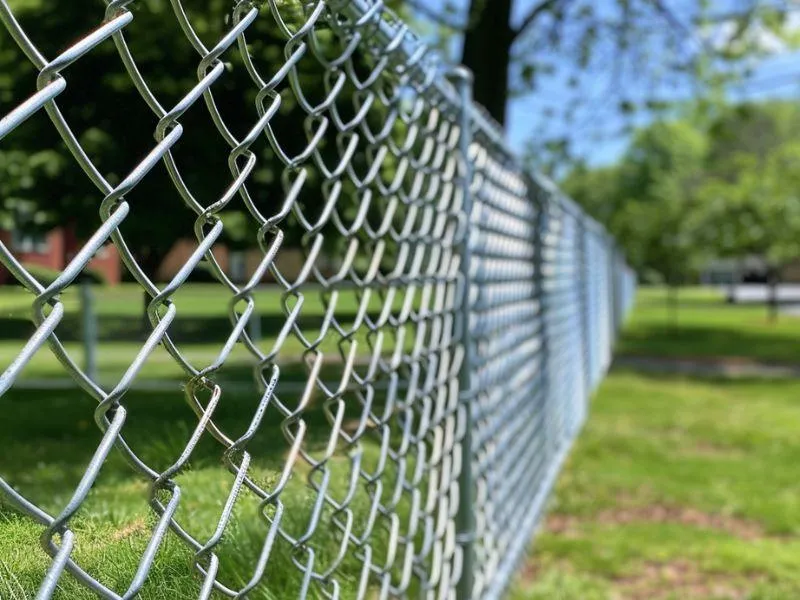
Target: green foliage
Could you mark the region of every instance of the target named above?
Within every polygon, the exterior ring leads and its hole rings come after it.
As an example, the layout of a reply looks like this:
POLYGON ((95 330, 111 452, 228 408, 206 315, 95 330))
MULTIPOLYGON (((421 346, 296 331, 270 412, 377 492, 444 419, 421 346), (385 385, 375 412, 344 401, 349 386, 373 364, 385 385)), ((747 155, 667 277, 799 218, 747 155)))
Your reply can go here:
POLYGON ((710 258, 758 254, 777 265, 800 254, 800 143, 800 110, 788 103, 697 106, 685 118, 655 123, 637 132, 618 165, 594 170, 583 167, 575 169, 565 178, 564 188, 619 240, 632 263, 642 275, 656 271, 669 283, 685 282, 702 263, 710 258))
MULTIPOLYGON (((21 265, 42 285, 46 287, 53 283, 61 275, 61 271, 50 269, 37 264, 25 263, 21 265)), ((99 284, 107 284, 108 282, 104 272, 87 266, 81 273, 78 278, 80 280, 87 280, 92 283, 99 284)), ((17 283, 16 279, 12 277, 11 281, 17 283)))
MULTIPOLYGON (((229 160, 233 145, 218 132, 206 105, 212 98, 199 98, 178 120, 184 129, 170 156, 189 193, 179 193, 163 164, 157 164, 125 198, 132 210, 121 226, 122 235, 146 272, 152 274, 176 238, 193 237, 196 214, 188 205, 210 206, 223 197, 235 178, 229 160)), ((109 38, 62 71, 68 87, 55 101, 87 156, 112 186, 119 184, 159 141, 158 116, 150 109, 125 68, 115 43, 109 38)), ((94 186, 67 149, 43 109, 7 136, 0 147, 0 217, 5 225, 19 225, 19 205, 31 208, 35 216, 28 225, 46 229, 69 220, 83 238, 100 227, 99 206, 107 192, 94 186)), ((134 19, 122 31, 143 80, 165 112, 171 110, 215 65, 198 72, 202 57, 189 41, 168 3, 148 1, 131 4, 134 19)), ((84 0, 67 11, 54 11, 43 2, 11 2, 13 13, 43 55, 51 59, 103 22, 103 6, 84 0)), ((228 131, 240 141, 259 120, 259 89, 249 75, 236 43, 219 57, 226 68, 212 86, 213 100, 228 131)), ((249 148, 256 160, 247 185, 255 210, 268 217, 279 212, 287 190, 298 175, 296 170, 284 177, 284 164, 264 134, 249 148)), ((247 50, 262 80, 269 81, 287 61, 286 51, 298 52, 279 29, 269 3, 262 2, 259 15, 246 31, 247 50)), ((275 89, 282 103, 269 125, 282 150, 291 157, 303 150, 320 126, 318 120, 310 121, 288 76, 275 89)), ((323 20, 319 22, 313 51, 309 46, 297 64, 296 83, 311 106, 323 102, 335 83, 314 53, 330 57, 339 56, 343 48, 323 20)), ((37 71, 7 36, 0 40, 0 97, 13 106, 35 92, 37 71)), ((235 3, 225 0, 186 3, 188 19, 202 43, 211 49, 231 27, 235 3)), ((237 193, 221 215, 229 246, 255 246, 257 221, 237 193)), ((322 211, 321 170, 311 160, 304 166, 307 178, 297 202, 311 222, 322 211)), ((342 140, 331 122, 319 144, 321 159, 331 168, 340 160, 342 140)), ((344 122, 353 118, 358 105, 355 86, 348 81, 336 97, 336 110, 344 122)), ((306 8, 296 0, 275 3, 290 31, 296 30, 307 18, 306 8)), ((344 220, 358 209, 353 186, 345 183, 340 206, 344 220)), ((282 223, 288 243, 299 245, 303 229, 293 214, 282 223)), ((374 132, 379 129, 387 108, 376 100, 366 119, 374 132)), ((366 172, 365 141, 361 139, 352 165, 358 174, 366 172)), ((367 71, 367 57, 356 56, 354 70, 367 71)), ((330 247, 339 237, 331 226, 324 239, 330 247)), ((236 161, 241 170, 246 157, 236 161)))
POLYGON ((637 133, 620 165, 596 170, 576 169, 565 179, 564 188, 613 234, 622 245, 632 265, 642 273, 651 269, 671 283, 684 280, 697 265, 701 252, 697 243, 698 221, 693 219, 695 200, 694 191, 701 179, 701 169, 707 150, 706 140, 696 130, 684 123, 661 122, 637 133))
POLYGON ((798 236, 800 229, 800 191, 797 171, 800 166, 800 143, 786 142, 766 151, 760 156, 738 152, 731 161, 736 170, 731 169, 725 175, 712 177, 706 182, 701 190, 708 226, 705 232, 707 243, 715 248, 718 254, 724 256, 741 256, 745 254, 755 254, 765 257, 773 264, 777 265, 800 255, 798 236))
MULTIPOLYGON (((126 72, 114 44, 108 39, 63 71, 68 89, 57 98, 58 105, 88 157, 113 186, 120 182, 153 146, 157 117, 146 105, 126 72)), ((81 235, 90 235, 100 224, 98 209, 104 193, 93 187, 64 147, 43 110, 5 138, 0 155, 0 180, 5 182, 2 210, 14 213, 8 199, 23 198, 37 207, 39 216, 51 227, 69 217, 75 221, 81 235), (41 168, 36 168, 35 159, 46 152, 47 159, 41 168), (17 162, 25 167, 11 169, 17 162)), ((158 2, 144 2, 133 6, 134 20, 125 28, 125 39, 148 86, 166 111, 197 83, 198 54, 185 39, 168 7, 158 2)), ((128 242, 141 259, 164 256, 177 235, 190 235, 194 218, 169 181, 165 168, 157 165, 127 197, 135 217, 127 219, 122 230, 128 242)), ((212 126, 201 102, 179 119, 185 130, 172 153, 188 187, 202 205, 209 205, 222 193, 231 178, 224 161, 227 155, 226 145, 212 126)), ((52 11, 37 3, 12 3, 15 16, 44 55, 52 58, 80 36, 97 27, 103 18, 102 7, 84 1, 69 11, 52 11)), ((221 57, 231 68, 218 80, 223 118, 234 135, 241 136, 256 118, 254 89, 235 103, 229 95, 246 88, 242 65, 235 48, 221 57)), ((18 102, 33 92, 36 69, 5 39, 6 46, 0 56, 0 71, 6 73, 0 94, 18 102)), ((200 39, 210 45, 221 36, 231 15, 231 3, 214 0, 200 10, 189 11, 190 20, 200 39)), ((270 55, 265 50, 281 40, 270 15, 264 15, 254 25, 253 38, 262 40, 252 49, 262 60, 270 55)), ((275 170, 276 164, 262 152, 259 169, 275 170)), ((280 192, 274 185, 263 192, 272 194, 280 192)))

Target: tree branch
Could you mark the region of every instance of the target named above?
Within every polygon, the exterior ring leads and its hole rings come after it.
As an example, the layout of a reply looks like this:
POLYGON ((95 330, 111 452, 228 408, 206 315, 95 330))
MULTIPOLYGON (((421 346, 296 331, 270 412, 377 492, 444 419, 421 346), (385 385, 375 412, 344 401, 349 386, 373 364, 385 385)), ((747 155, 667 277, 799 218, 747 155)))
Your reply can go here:
POLYGON ((654 0, 654 5, 657 11, 665 20, 669 24, 674 28, 681 31, 694 39, 696 33, 677 17, 677 16, 665 3, 663 0, 654 0))
POLYGON ((545 12, 552 8, 562 0, 542 0, 539 4, 533 7, 528 14, 524 17, 519 26, 516 27, 513 32, 513 37, 515 38, 519 36, 545 12))
POLYGON ((717 12, 712 14, 704 15, 694 20, 695 24, 713 24, 724 23, 729 21, 750 20, 756 16, 759 10, 778 10, 787 13, 794 12, 794 8, 790 6, 763 4, 754 1, 750 6, 739 11, 717 12))
POLYGON ((441 25, 459 31, 464 31, 468 28, 469 24, 465 22, 457 23, 444 14, 429 7, 426 3, 429 0, 406 0, 406 4, 411 8, 419 13, 441 25))

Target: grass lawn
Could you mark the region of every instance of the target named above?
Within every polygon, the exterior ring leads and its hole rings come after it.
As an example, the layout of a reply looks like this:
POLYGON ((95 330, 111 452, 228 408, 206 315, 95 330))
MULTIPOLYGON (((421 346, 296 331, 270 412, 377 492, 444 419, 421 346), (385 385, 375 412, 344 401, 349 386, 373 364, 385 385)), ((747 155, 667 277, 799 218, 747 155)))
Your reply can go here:
MULTIPOLYGON (((2 397, 0 476, 43 509, 57 515, 68 502, 101 437, 92 419, 95 403, 76 389, 37 389, 32 381, 68 376, 45 345, 22 372, 30 387, 13 387, 2 397)), ((369 427, 358 452, 339 439, 330 442, 331 418, 316 398, 302 415, 308 430, 301 450, 318 459, 331 443, 336 444, 336 456, 328 462, 330 475, 328 493, 337 502, 347 502, 355 516, 350 535, 363 536, 371 527, 372 565, 391 562, 389 536, 409 536, 419 548, 425 531, 410 532, 407 519, 414 501, 407 490, 394 499, 398 478, 422 477, 414 486, 427 489, 427 475, 416 473, 414 448, 408 454, 405 473, 399 474, 392 461, 380 461, 380 435, 369 427), (375 508, 363 480, 349 493, 353 472, 364 477, 382 471, 379 500, 386 505, 396 502, 397 521, 377 514, 372 522, 365 519, 375 508)), ((76 535, 75 560, 109 587, 122 594, 133 577, 157 520, 148 505, 149 480, 138 474, 113 450, 86 500, 70 524, 76 535)), ((132 449, 151 467, 162 472, 180 455, 197 422, 178 383, 184 376, 164 347, 156 347, 139 379, 174 380, 174 391, 135 389, 124 396, 128 414, 123 433, 132 449)), ((339 558, 340 535, 332 522, 345 518, 327 505, 316 515, 316 494, 307 485, 308 465, 298 458, 293 477, 279 497, 285 507, 281 522, 284 531, 297 538, 321 521, 307 547, 313 553, 317 572, 334 567, 342 598, 355 597, 365 561, 352 550, 339 558)), ((205 433, 185 470, 176 478, 183 491, 176 518, 198 541, 211 538, 234 479, 221 460, 223 448, 205 433)), ((227 314, 230 295, 221 286, 187 285, 174 298, 179 316, 170 330, 181 349, 197 367, 213 362, 231 329, 227 314)), ((20 515, 5 496, 0 496, 0 600, 32 598, 50 562, 38 541, 45 528, 20 515)), ((101 339, 98 355, 100 381, 116 382, 140 348, 141 291, 135 286, 127 285, 96 289, 101 339)), ((262 508, 256 494, 244 489, 237 500, 233 517, 219 548, 221 581, 241 589, 250 578, 276 512, 273 506, 262 508)), ((246 431, 257 406, 258 395, 248 390, 254 359, 244 347, 238 344, 214 381, 235 380, 236 386, 223 383, 223 394, 213 420, 235 440, 246 431)), ((200 580, 191 569, 193 553, 170 532, 159 549, 158 558, 139 597, 152 600, 198 598, 200 580)), ((273 403, 264 414, 261 428, 247 447, 253 457, 248 476, 266 490, 275 488, 291 446, 281 425, 284 419, 273 403)), ((23 290, 0 287, 0 372, 13 360, 29 334, 31 295, 23 290)), ((272 551, 264 582, 247 597, 274 600, 298 596, 303 581, 293 560, 308 560, 302 551, 293 555, 289 543, 279 536, 272 551)), ((305 347, 291 333, 280 356, 286 358, 276 396, 293 407, 300 399, 298 385, 306 381, 306 368, 295 361, 305 347)), ((284 321, 281 293, 272 287, 255 294, 263 322, 262 350, 268 351, 284 321)), ((80 365, 79 302, 75 289, 62 295, 67 314, 57 330, 70 354, 80 365)), ((314 336, 324 309, 320 293, 308 293, 301 315, 305 335, 314 336)), ((341 293, 336 314, 341 325, 352 323, 359 301, 354 292, 341 293)), ((67 574, 60 582, 58 598, 95 598, 67 574)), ((344 429, 353 428, 361 405, 351 391, 345 393, 344 429)), ((327 358, 320 375, 323 380, 337 384, 343 367, 327 358)), ((321 346, 326 355, 337 354, 340 335, 332 331, 321 346)), ((372 315, 381 309, 382 300, 374 293, 366 309, 372 315)), ((394 336, 387 332, 382 350, 387 357, 394 347, 394 336)), ((370 353, 365 334, 356 335, 360 354, 370 353)), ((380 413, 381 391, 373 399, 373 410, 380 413)), ((404 300, 399 295, 392 302, 396 314, 404 300)), ((395 543, 396 552, 405 554, 404 542, 395 543)), ((366 367, 357 363, 354 370, 363 377, 366 367)), ((392 420, 393 436, 402 426, 392 420)))
MULTIPOLYGON (((699 379, 613 370, 596 395, 588 422, 560 479, 547 520, 510 592, 511 600, 682 600, 785 600, 800 596, 800 380, 699 379)), ((12 390, 2 398, 0 474, 47 510, 63 508, 100 438, 91 418, 93 402, 75 391, 12 390)), ((663 290, 643 290, 619 351, 651 356, 793 361, 800 352, 800 319, 782 316, 777 324, 768 323, 765 308, 728 306, 717 293, 696 289, 683 291, 678 331, 670 328, 663 290)), ((84 506, 72 522, 78 541, 75 559, 117 591, 123 591, 133 575, 155 521, 147 504, 148 484, 113 452, 84 506)), ((162 470, 179 454, 197 421, 176 385, 175 393, 133 391, 125 398, 129 413, 124 432, 133 450, 162 470)), ((184 491, 177 518, 199 537, 211 536, 233 478, 220 463, 221 447, 205 436, 178 481, 184 491)), ((0 500, 0 598, 27 599, 35 590, 49 562, 37 541, 43 530, 0 500)), ((229 532, 219 549, 222 579, 240 587, 250 578, 253 558, 260 552, 268 527, 254 495, 246 491, 238 503, 229 532)), ((167 536, 141 597, 151 599, 197 597, 199 581, 187 568, 192 554, 174 535, 167 536)), ((263 486, 275 485, 288 448, 275 407, 269 407, 261 429, 249 447, 254 457, 250 475, 263 486)), ((279 540, 270 560, 266 581, 251 597, 269 600, 296 597, 301 583, 284 541, 279 540)), ((287 507, 284 525, 299 536, 312 518, 314 496, 297 476, 281 496, 287 507)), ((214 419, 230 432, 244 432, 254 409, 252 397, 229 388, 214 419)), ((308 425, 307 451, 322 452, 330 427, 320 406, 312 404, 304 417, 308 425)), ((350 553, 337 568, 342 599, 355 596, 361 561, 350 553)), ((352 462, 343 451, 330 465, 333 496, 343 499, 352 462)), ((319 561, 336 562, 333 534, 313 538, 319 561)), ((127 341, 105 342, 107 364, 123 367, 127 341)), ((378 445, 364 441, 362 469, 378 469, 378 445)), ((94 597, 65 576, 60 598, 94 597)), ((193 340, 186 345, 202 361, 213 355, 217 345, 193 340)), ((369 500, 361 484, 352 504, 355 514, 365 514, 369 500)), ((225 300, 215 291, 193 305, 197 316, 205 318, 202 307, 225 300)), ((382 537, 376 541, 377 554, 387 551, 382 537)), ((398 510, 404 522, 409 508, 402 504, 398 510)), ((43 358, 42 373, 52 367, 43 358)), ((137 318, 134 309, 124 319, 137 318)))
MULTIPOLYGON (((227 316, 227 308, 232 295, 222 284, 190 284, 183 285, 172 297, 182 315, 199 317, 220 316, 227 316)), ((129 317, 139 319, 143 309, 143 289, 136 283, 124 283, 116 286, 92 286, 95 299, 95 307, 99 317, 129 317)), ((33 295, 20 286, 2 286, 0 290, 0 318, 29 318, 33 295)), ((253 297, 263 314, 282 314, 281 292, 277 286, 269 286, 254 292, 253 297)), ((77 314, 80 307, 79 285, 75 284, 68 287, 61 295, 67 314, 77 314)), ((318 293, 307 294, 308 309, 314 312, 321 312, 322 304, 318 293)), ((354 294, 342 294, 342 307, 354 309, 354 294)))
MULTIPOLYGON (((738 600, 789 600, 800 596, 800 380, 700 379, 613 369, 594 399, 587 424, 558 483, 550 513, 512 590, 512 600, 661 600, 671 599, 738 600)), ((765 308, 726 306, 715 294, 699 290, 686 290, 676 336, 666 328, 666 308, 661 290, 644 290, 619 348, 626 352, 672 357, 686 356, 789 361, 800 355, 800 321, 783 316, 776 325, 766 322, 765 308)))
MULTIPOLYGON (((83 394, 67 391, 16 390, 4 396, 0 433, 4 448, 0 456, 0 474, 20 492, 53 515, 65 507, 101 437, 91 417, 96 404, 83 394)), ((112 451, 89 495, 70 524, 77 543, 72 555, 84 569, 121 594, 133 578, 157 519, 148 505, 149 480, 136 474, 117 451, 112 451)), ((133 391, 126 395, 127 418, 123 431, 129 445, 142 460, 160 472, 168 468, 181 453, 198 421, 178 388, 174 393, 133 391)), ((281 522, 284 531, 299 539, 319 517, 317 531, 305 547, 314 551, 316 569, 335 568, 343 598, 355 597, 364 560, 351 550, 336 566, 340 537, 331 520, 341 521, 328 504, 315 516, 316 494, 305 484, 309 469, 299 459, 293 477, 279 497, 285 508, 281 522)), ((205 433, 185 469, 176 479, 183 492, 175 519, 201 542, 211 539, 235 477, 221 464, 222 447, 205 433)), ((346 502, 357 517, 351 535, 362 536, 369 525, 375 527, 371 537, 374 565, 387 561, 390 521, 378 515, 371 525, 362 517, 370 513, 371 500, 362 481, 348 499, 349 478, 354 467, 371 474, 383 467, 381 502, 390 503, 398 473, 391 462, 379 467, 378 435, 368 430, 358 454, 338 440, 337 456, 328 463, 330 474, 328 494, 338 502, 346 502)), ((4 496, 0 496, 0 599, 9 600, 32 599, 50 562, 38 541, 45 528, 18 513, 4 496)), ((260 508, 258 496, 244 488, 237 499, 233 517, 216 552, 220 558, 220 580, 239 589, 248 582, 269 531, 269 519, 276 518, 275 506, 260 508)), ((153 600, 198 598, 200 581, 191 568, 193 553, 174 533, 167 534, 140 597, 153 600)), ((247 474, 262 488, 275 491, 290 446, 281 427, 283 417, 272 404, 266 409, 261 428, 246 448, 254 457, 247 474)), ((304 552, 293 555, 290 544, 279 537, 274 545, 264 581, 247 597, 274 600, 300 596, 301 575, 291 561, 304 559, 304 552)), ((214 414, 215 423, 234 439, 246 432, 255 409, 252 395, 225 392, 214 414)), ((329 443, 331 427, 320 403, 313 400, 303 417, 308 429, 302 449, 319 461, 329 443)), ((67 574, 62 578, 56 598, 70 599, 95 597, 67 574)), ((397 508, 399 535, 408 533, 411 500, 403 493, 397 508)), ((344 426, 355 417, 348 408, 344 426)), ((413 472, 413 456, 409 455, 408 468, 413 472)))
MULTIPOLYGON (((171 337, 194 366, 198 369, 212 363, 221 350, 232 329, 228 311, 232 294, 219 284, 187 284, 172 297, 178 314, 169 331, 171 337)), ((97 352, 98 379, 105 384, 112 384, 120 378, 135 357, 143 343, 142 324, 143 302, 141 288, 134 284, 123 284, 115 287, 95 286, 94 293, 100 343, 97 352)), ((0 287, 0 372, 15 358, 34 329, 31 321, 33 296, 22 288, 11 286, 0 287)), ((268 353, 285 322, 286 310, 293 308, 297 300, 284 300, 278 287, 268 287, 254 293, 256 309, 261 321, 261 340, 259 346, 264 353, 268 353)), ((78 366, 84 364, 84 352, 81 337, 80 302, 78 291, 73 285, 60 296, 66 312, 55 331, 78 366)), ((33 357, 21 374, 21 379, 65 378, 69 376, 46 345, 33 357)), ((319 290, 305 293, 298 321, 307 339, 313 340, 318 333, 325 307, 319 290)), ((138 379, 180 379, 184 376, 175 361, 162 346, 151 355, 138 379)), ((361 300, 353 291, 339 293, 335 311, 337 322, 348 328, 355 319, 361 300)), ((243 346, 238 346, 225 365, 239 376, 253 367, 256 361, 243 346)), ((306 348, 297 336, 291 331, 281 348, 280 359, 294 363, 306 348)), ((331 329, 320 347, 324 353, 338 355, 341 335, 331 329)), ((366 302, 367 313, 374 316, 380 313, 385 299, 373 292, 366 302)), ((365 328, 361 327, 354 338, 359 344, 359 354, 368 355, 370 351, 365 328)), ((404 302, 404 295, 398 292, 392 299, 393 313, 398 314, 404 302)), ((390 334, 383 340, 384 353, 388 355, 396 343, 390 334)), ((420 294, 416 293, 412 301, 416 308, 420 303, 420 294)), ((410 334, 405 341, 409 349, 414 341, 410 334)))
MULTIPOLYGON (((361 443, 349 447, 341 436, 331 440, 332 417, 316 397, 302 414, 307 431, 300 450, 316 460, 336 449, 326 468, 312 473, 304 460, 296 459, 292 477, 280 495, 282 532, 298 539, 313 531, 313 536, 298 553, 280 535, 273 546, 263 582, 247 596, 261 600, 298 597, 304 583, 296 561, 315 560, 315 571, 334 571, 341 598, 355 597, 366 565, 403 564, 409 538, 417 550, 430 540, 431 530, 418 526, 420 498, 409 489, 429 489, 428 475, 416 468, 417 446, 404 450, 402 472, 379 445, 387 440, 369 425, 361 443), (317 507, 317 494, 308 485, 309 478, 319 485, 326 470, 327 492, 333 502, 346 504, 354 516, 349 536, 370 536, 371 555, 366 559, 350 547, 340 556, 341 532, 333 523, 343 523, 351 513, 333 510, 330 502, 317 507), (376 497, 382 505, 394 507, 390 516, 377 513, 376 497), (362 480, 375 477, 381 484, 362 480)), ((44 346, 24 370, 29 386, 12 387, 2 398, 0 476, 28 499, 55 516, 68 502, 101 438, 92 418, 96 403, 76 389, 36 388, 45 379, 66 377, 66 372, 44 346)), ((113 450, 70 526, 76 540, 73 559, 110 588, 122 594, 134 576, 157 520, 149 506, 150 480, 138 474, 113 450)), ((124 398, 128 414, 122 433, 137 456, 160 473, 179 457, 198 422, 178 384, 183 374, 163 347, 157 347, 139 378, 174 379, 174 392, 167 388, 131 390, 124 398)), ((175 478, 183 491, 175 519, 200 541, 211 539, 235 478, 221 461, 223 448, 205 433, 186 468, 175 478)), ((219 286, 187 285, 174 298, 179 317, 169 330, 183 352, 198 367, 212 363, 232 328, 227 313, 230 294, 219 286)), ((0 498, 0 600, 32 598, 51 562, 39 543, 45 528, 20 515, 4 494, 0 498)), ((140 348, 141 291, 134 285, 96 289, 101 341, 98 352, 100 380, 117 380, 140 348)), ((248 583, 269 533, 269 524, 279 517, 275 505, 261 506, 258 496, 243 488, 217 552, 220 558, 220 580, 237 590, 248 583)), ((214 380, 235 380, 236 386, 225 384, 213 421, 234 440, 245 433, 256 410, 259 396, 247 390, 255 359, 239 344, 214 380)), ((152 600, 197 598, 201 582, 191 568, 193 552, 171 532, 165 539, 139 597, 152 600)), ((247 475, 265 490, 274 492, 291 451, 286 430, 296 433, 302 426, 286 421, 272 402, 263 416, 262 425, 247 447, 253 458, 247 475)), ((30 333, 30 293, 12 288, 0 288, 0 373, 13 359, 30 333)), ((307 368, 296 361, 305 346, 291 333, 280 356, 284 359, 276 396, 292 408, 298 403, 307 368)), ((268 351, 285 319, 281 293, 273 287, 256 293, 263 326, 262 350, 268 351)), ((57 330, 70 354, 80 365, 79 302, 75 289, 62 294, 67 314, 57 330)), ((300 319, 305 336, 315 336, 324 309, 320 292, 307 293, 300 319)), ((348 328, 358 309, 359 299, 354 292, 341 293, 335 316, 341 325, 348 328)), ((344 392, 342 428, 351 434, 363 408, 352 391, 344 392)), ((67 574, 59 582, 58 598, 95 598, 67 574)), ((335 387, 342 375, 342 366, 327 358, 319 377, 335 387)), ((332 330, 320 348, 328 355, 337 354, 342 335, 332 330)), ((396 413, 391 420, 391 447, 397 450, 402 426, 396 413)), ((381 310, 384 301, 376 292, 365 309, 373 316, 381 310)), ((394 333, 387 330, 382 347, 387 358, 395 347, 394 333)), ((371 400, 373 413, 380 414, 383 393, 380 384, 371 400)), ((363 326, 356 337, 361 355, 370 353, 363 326)), ((392 302, 393 313, 398 313, 405 299, 398 294, 392 302)), ((406 345, 414 344, 413 325, 407 326, 406 345)), ((354 372, 365 377, 367 367, 358 362, 354 372)), ((410 301, 417 310, 421 303, 419 292, 410 301)), ((322 597, 313 585, 310 598, 322 597)))
POLYGON ((730 305, 725 303, 723 292, 705 288, 685 288, 680 291, 676 327, 668 310, 665 288, 643 288, 638 295, 636 308, 617 347, 617 353, 661 357, 708 359, 712 358, 743 359, 772 362, 800 363, 800 318, 780 314, 777 322, 770 322, 765 305, 730 305))

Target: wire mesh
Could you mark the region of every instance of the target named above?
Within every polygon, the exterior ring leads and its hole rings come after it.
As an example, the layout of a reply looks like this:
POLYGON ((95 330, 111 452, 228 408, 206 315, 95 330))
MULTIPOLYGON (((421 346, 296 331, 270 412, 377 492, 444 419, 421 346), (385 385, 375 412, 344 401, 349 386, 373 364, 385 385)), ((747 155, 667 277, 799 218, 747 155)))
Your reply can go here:
POLYGON ((95 402, 85 434, 98 439, 93 454, 57 495, 45 499, 26 492, 27 482, 0 472, 0 510, 40 524, 41 548, 18 548, 50 557, 38 580, 38 598, 91 592, 102 597, 426 598, 501 597, 533 533, 566 451, 586 416, 587 399, 609 365, 612 340, 633 298, 635 280, 603 230, 540 176, 527 174, 482 110, 462 101, 437 60, 380 1, 238 3, 223 10, 226 25, 215 38, 203 24, 203 8, 175 0, 167 7, 119 0, 88 9, 95 23, 56 52, 37 47, 24 2, 0 0, 0 21, 36 73, 30 95, 2 106, 0 150, 14 149, 24 128, 45 122, 69 153, 69 175, 95 187, 87 196, 98 214, 89 235, 52 283, 40 281, 8 245, 0 241, 0 263, 27 291, 35 330, 0 376, 0 402, 13 399, 25 368, 41 353, 51 353, 84 396, 95 402), (109 384, 86 371, 59 332, 67 310, 63 297, 109 243, 148 300, 146 335, 120 377, 109 384), (67 111, 73 65, 101 52, 128 86, 115 103, 148 111, 153 139, 143 156, 125 153, 124 175, 113 176, 67 111), (146 482, 146 517, 134 566, 111 574, 86 557, 93 540, 86 521, 114 521, 113 511, 94 513, 93 490, 109 463, 122 459, 131 478, 146 482), (160 351, 182 372, 182 391, 163 392, 163 404, 185 403, 195 415, 193 425, 154 459, 128 437, 141 414, 131 396, 148 361, 160 351), (160 218, 130 200, 154 172, 164 211, 181 211, 195 236, 191 251, 164 284, 160 282, 125 229, 160 218), (174 335, 190 275, 204 267, 227 298, 228 330, 211 355, 200 360, 174 335), (194 82, 167 95, 146 57, 167 63, 172 59, 135 23, 166 19, 193 56, 194 82), (228 214, 244 215, 258 259, 243 282, 226 270, 219 247, 232 228, 228 214), (188 161, 198 140, 228 164, 225 186, 213 197, 193 181, 205 165, 188 161), (201 487, 219 487, 213 521, 200 524, 186 506, 201 487), (199 453, 209 446, 226 470, 212 483, 190 478, 199 453), (244 385, 221 375, 239 352, 246 354, 253 375, 244 385), (244 393, 248 414, 237 430, 226 425, 225 407, 244 393), (253 325, 276 308, 281 315, 269 338, 254 334, 253 325), (302 263, 291 275, 278 260, 291 248, 302 249, 302 263), (170 572, 194 573, 193 584, 166 592, 170 572), (166 550, 183 547, 186 562, 167 563, 166 550), (259 296, 266 275, 280 294, 259 296), (267 22, 271 38, 261 46, 258 27, 267 22), (234 543, 242 536, 252 541, 250 556, 234 543), (229 108, 231 97, 252 101, 248 108, 229 108), (274 438, 267 453, 258 436, 274 438), (203 136, 191 133, 204 120, 203 136))

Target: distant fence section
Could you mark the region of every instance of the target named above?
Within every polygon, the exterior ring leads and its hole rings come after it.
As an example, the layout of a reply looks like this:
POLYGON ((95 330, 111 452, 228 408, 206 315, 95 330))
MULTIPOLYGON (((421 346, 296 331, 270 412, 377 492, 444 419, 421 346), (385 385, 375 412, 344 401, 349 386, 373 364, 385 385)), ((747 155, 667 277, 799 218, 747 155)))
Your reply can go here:
POLYGON ((636 280, 609 235, 549 181, 524 169, 495 126, 472 101, 469 73, 445 68, 379 0, 230 3, 223 35, 210 41, 193 27, 201 8, 186 11, 179 0, 158 10, 195 55, 196 81, 167 106, 132 46, 153 3, 111 2, 96 15, 95 27, 65 41, 59 53, 44 55, 14 10, 24 3, 0 0, 0 21, 38 73, 28 96, 3 104, 0 150, 16 149, 17 137, 33 120, 49 120, 71 156, 74 176, 84 176, 96 187, 97 225, 55 282, 43 285, 1 241, 0 262, 29 292, 35 331, 11 364, 0 365, 0 419, 22 371, 37 353, 52 353, 97 408, 86 416, 98 447, 56 509, 26 492, 26 482, 0 478, 0 505, 41 525, 41 545, 17 550, 50 555, 37 594, 47 599, 68 581, 105 598, 131 598, 147 587, 168 537, 183 543, 194 559, 179 567, 195 573, 197 585, 185 597, 318 598, 501 598, 533 535, 565 455, 587 415, 589 399, 610 364, 613 343, 633 299, 636 280), (86 372, 57 336, 65 309, 59 295, 75 283, 91 259, 107 242, 114 245, 126 268, 150 298, 148 334, 125 374, 114 386, 102 385, 86 372), (117 99, 118 119, 125 119, 126 103, 149 106, 154 141, 148 153, 130 159, 126 173, 107 177, 60 106, 70 98, 70 67, 103 48, 117 53, 117 68, 133 85, 117 99), (91 490, 112 455, 127 462, 131 477, 148 482, 150 519, 139 562, 121 584, 84 562, 83 518, 112 519, 112 514, 92 514, 91 490), (184 373, 184 392, 164 395, 164 402, 187 402, 197 417, 181 451, 154 464, 125 439, 137 416, 128 395, 154 349, 164 348, 184 373), (126 237, 129 224, 158 218, 127 199, 152 170, 166 173, 161 211, 182 210, 196 233, 194 250, 171 281, 157 284, 126 237), (230 298, 230 329, 212 360, 198 364, 171 338, 170 325, 181 311, 180 291, 193 270, 203 266, 230 298), (199 440, 212 440, 228 473, 216 522, 199 526, 181 506, 199 440), (211 203, 196 200, 182 115, 202 111, 217 133, 208 140, 229 165, 228 184, 211 203), (235 349, 244 347, 252 364, 250 425, 241 431, 225 430, 216 419, 231 393, 218 375, 235 349), (245 284, 235 283, 215 260, 213 245, 224 238, 231 211, 247 217, 260 261, 245 284), (281 328, 252 337, 251 320, 272 309, 256 302, 254 293, 268 269, 280 288, 281 328), (231 87, 224 82, 239 70, 253 102, 249 130, 229 129, 231 87), (249 567, 235 577, 226 565, 225 544, 244 531, 263 540, 253 556, 236 556, 249 567), (265 72, 254 31, 267 20, 284 57, 277 68, 265 72), (275 265, 275 256, 300 247, 305 262, 297 277, 285 278, 275 265), (250 450, 260 430, 279 425, 280 450, 264 456, 250 450), (281 105, 290 105, 303 127, 291 132, 278 126, 281 105), (261 193, 265 169, 283 184, 280 198, 261 193), (306 98, 308 64, 314 68, 323 97, 306 98), (312 328, 304 307, 315 294, 322 306, 312 328), (238 511, 242 496, 258 499, 258 512, 238 511), (274 478, 254 477, 251 464, 274 467, 274 478), (337 256, 335 273, 318 267, 337 256), (310 435, 322 431, 325 442, 311 445, 310 435), (302 348, 302 357, 288 351, 289 342, 302 348), (308 418, 320 409, 323 421, 308 418))

